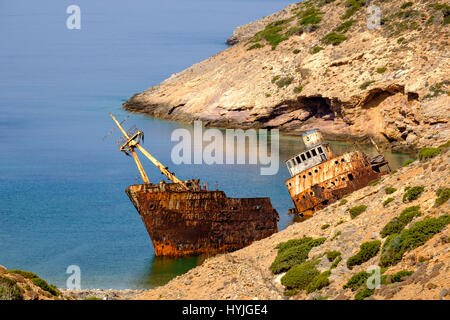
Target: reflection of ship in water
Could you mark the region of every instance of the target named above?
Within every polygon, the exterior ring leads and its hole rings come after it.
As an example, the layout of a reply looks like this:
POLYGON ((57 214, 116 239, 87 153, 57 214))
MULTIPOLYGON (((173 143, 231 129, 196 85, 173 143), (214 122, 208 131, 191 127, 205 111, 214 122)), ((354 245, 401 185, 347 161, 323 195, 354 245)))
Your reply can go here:
POLYGON ((151 288, 164 285, 174 278, 189 271, 191 269, 203 263, 207 256, 202 255, 200 256, 178 257, 157 256, 153 256, 150 262, 147 273, 142 277, 137 285, 140 287, 151 288))
POLYGON ((125 191, 139 213, 151 239, 157 256, 181 256, 199 254, 213 254, 230 251, 242 248, 257 240, 267 237, 278 231, 277 224, 279 218, 277 212, 273 207, 269 198, 228 198, 224 192, 219 190, 210 190, 197 179, 183 181, 179 179, 139 144, 144 134, 140 131, 126 132, 115 118, 111 116, 124 135, 120 150, 133 157, 143 180, 144 184, 131 185, 125 191), (136 149, 142 152, 171 182, 162 181, 156 184, 150 182, 136 153, 136 149))
POLYGON ((388 164, 383 155, 379 153, 376 157, 371 158, 361 150, 347 152, 339 156, 335 155, 329 144, 324 141, 322 135, 319 130, 315 129, 303 134, 303 140, 307 150, 298 154, 286 161, 287 166, 291 177, 285 183, 295 206, 290 212, 299 215, 311 216, 316 211, 340 199, 347 194, 364 187, 371 181, 378 178, 387 173, 387 171, 381 171, 381 167, 388 164))

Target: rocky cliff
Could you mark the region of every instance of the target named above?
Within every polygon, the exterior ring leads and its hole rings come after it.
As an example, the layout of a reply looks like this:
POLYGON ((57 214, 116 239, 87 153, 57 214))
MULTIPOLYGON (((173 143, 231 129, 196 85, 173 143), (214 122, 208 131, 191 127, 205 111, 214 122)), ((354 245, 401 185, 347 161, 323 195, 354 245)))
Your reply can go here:
POLYGON ((310 0, 289 6, 275 14, 238 28, 228 42, 235 45, 173 76, 160 84, 134 96, 124 103, 124 108, 159 118, 188 122, 199 118, 208 126, 250 128, 277 128, 289 134, 298 134, 312 128, 319 128, 325 133, 337 138, 360 138, 369 135, 398 149, 418 148, 433 142, 447 141, 450 136, 448 117, 450 106, 448 73, 450 74, 448 43, 450 9, 448 0, 430 1, 414 1, 310 0))
POLYGON ((384 177, 377 183, 354 192, 341 201, 317 212, 313 217, 300 223, 293 224, 286 229, 240 250, 208 259, 201 265, 174 279, 166 285, 146 292, 136 298, 141 299, 446 299, 450 299, 450 207, 447 201, 450 195, 449 158, 448 143, 439 155, 427 161, 416 161, 384 177), (366 286, 369 267, 379 267, 379 287, 372 290, 366 286))

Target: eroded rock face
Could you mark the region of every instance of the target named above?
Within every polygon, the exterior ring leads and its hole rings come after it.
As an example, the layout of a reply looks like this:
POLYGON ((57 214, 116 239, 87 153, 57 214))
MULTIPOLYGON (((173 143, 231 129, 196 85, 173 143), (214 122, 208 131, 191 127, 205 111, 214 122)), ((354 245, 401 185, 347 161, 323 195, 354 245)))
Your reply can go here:
POLYGON ((294 4, 273 15, 236 29, 232 42, 237 44, 179 73, 173 75, 162 83, 130 98, 124 105, 125 109, 145 113, 158 118, 189 122, 199 119, 206 125, 222 127, 259 128, 277 128, 290 134, 298 134, 312 128, 319 128, 325 135, 330 134, 339 138, 374 136, 378 141, 387 142, 398 149, 421 147, 435 141, 444 142, 450 139, 449 123, 450 99, 448 95, 450 71, 448 49, 449 24, 445 25, 441 20, 431 19, 438 12, 426 3, 415 3, 408 10, 414 13, 402 14, 402 1, 376 2, 381 8, 385 20, 379 29, 367 29, 367 7, 361 7, 350 19, 341 19, 347 8, 344 2, 334 2, 320 6, 315 1, 311 5, 321 12, 322 21, 315 25, 298 26, 298 13, 307 10, 306 4, 294 4), (292 28, 297 28, 286 40, 279 43, 274 50, 264 39, 253 39, 249 36, 263 29, 266 25, 281 20, 281 35, 292 28), (322 39, 331 32, 335 32, 342 23, 354 20, 346 33, 341 32, 347 39, 338 45, 326 44, 322 39), (320 45, 324 49, 314 54, 312 49, 320 45), (255 42, 264 47, 249 50, 255 42), (402 24, 410 27, 401 29, 402 24))

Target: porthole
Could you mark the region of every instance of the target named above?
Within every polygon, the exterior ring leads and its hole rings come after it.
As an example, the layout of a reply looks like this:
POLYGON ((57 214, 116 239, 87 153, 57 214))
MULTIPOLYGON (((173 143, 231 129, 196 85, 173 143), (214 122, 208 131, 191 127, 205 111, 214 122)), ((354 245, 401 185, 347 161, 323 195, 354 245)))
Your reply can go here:
POLYGON ((345 162, 345 159, 343 158, 342 157, 341 162, 345 162))
POLYGON ((316 173, 318 173, 318 170, 316 169, 313 171, 316 173))
POLYGON ((336 159, 335 164, 339 164, 339 163, 336 159))
POLYGON ((308 175, 311 176, 313 174, 310 172, 308 172, 308 175))
POLYGON ((303 175, 303 178, 306 179, 306 175, 303 175))

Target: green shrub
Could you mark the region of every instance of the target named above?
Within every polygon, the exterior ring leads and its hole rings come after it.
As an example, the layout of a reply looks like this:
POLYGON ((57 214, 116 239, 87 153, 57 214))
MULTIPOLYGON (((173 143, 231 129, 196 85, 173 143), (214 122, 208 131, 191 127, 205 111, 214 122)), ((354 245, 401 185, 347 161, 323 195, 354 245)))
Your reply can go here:
POLYGON ((439 146, 440 149, 445 149, 450 147, 450 140, 445 143, 439 146))
POLYGON ((367 87, 375 82, 374 80, 369 80, 371 81, 367 81, 360 85, 360 89, 363 90, 367 89, 367 87))
POLYGON ((363 300, 368 297, 369 297, 374 294, 374 289, 370 289, 367 287, 365 287, 365 288, 358 292, 355 296, 355 300, 363 300))
POLYGON ((343 223, 345 222, 342 220, 341 220, 335 225, 338 226, 343 223))
POLYGON ((365 271, 362 271, 352 276, 348 281, 343 287, 344 289, 349 288, 353 291, 355 291, 365 284, 370 275, 370 274, 365 271))
POLYGON ((391 194, 395 192, 396 190, 397 192, 397 189, 392 187, 389 187, 385 188, 385 193, 387 194, 391 194))
POLYGON ((423 192, 425 188, 424 186, 414 186, 416 187, 412 187, 408 188, 403 196, 403 202, 406 202, 416 200, 423 192))
POLYGON ((430 90, 430 93, 425 95, 423 98, 424 99, 428 99, 436 97, 442 94, 446 94, 447 92, 441 88, 443 87, 445 83, 444 82, 440 82, 430 86, 429 92, 430 90))
POLYGON ((342 20, 348 19, 349 18, 359 11, 364 1, 365 0, 348 0, 344 3, 347 8, 346 12, 341 17, 342 20))
POLYGON ((277 75, 273 77, 271 81, 273 84, 279 79, 280 79, 281 76, 279 75, 277 75))
POLYGON ((390 202, 394 201, 394 198, 392 197, 387 198, 385 201, 384 199, 383 206, 386 207, 390 202))
POLYGON ((403 281, 402 278, 405 277, 410 276, 415 272, 413 271, 406 271, 402 270, 393 275, 391 275, 390 280, 391 278, 391 283, 399 282, 403 281))
POLYGON ((419 210, 419 206, 413 206, 407 208, 402 211, 399 217, 395 217, 384 226, 380 233, 383 238, 388 236, 392 234, 400 233, 408 223, 412 221, 414 217, 420 216, 421 214, 419 210))
POLYGON ((410 159, 405 161, 404 161, 402 165, 402 167, 405 167, 414 162, 414 161, 410 159))
POLYGON ((436 193, 438 197, 435 201, 435 207, 437 207, 448 201, 448 200, 450 197, 450 188, 442 188, 438 190, 437 189, 436 193))
POLYGON ((285 242, 279 243, 276 247, 277 250, 278 248, 278 254, 280 254, 287 249, 305 244, 309 244, 313 239, 309 237, 303 237, 305 238, 297 239, 292 239, 285 242))
POLYGON ((55 296, 59 296, 60 294, 59 290, 54 285, 50 285, 44 280, 40 278, 33 278, 31 280, 33 284, 39 287, 43 290, 46 291, 55 296))
POLYGON ((347 38, 345 35, 334 32, 330 32, 321 39, 322 43, 329 45, 337 46, 338 45, 347 39, 347 38))
POLYGON ((440 154, 441 150, 441 148, 425 147, 421 149, 418 154, 419 159, 423 161, 433 158, 440 154))
POLYGON ((274 83, 280 88, 285 87, 285 86, 289 86, 293 81, 293 77, 283 77, 274 83))
POLYGON ((290 21, 288 20, 279 20, 271 23, 266 26, 265 29, 255 34, 249 41, 252 42, 257 42, 264 39, 266 41, 271 45, 273 50, 283 41, 288 40, 287 36, 280 34, 284 29, 285 25, 290 21))
POLYGON ((326 271, 314 277, 312 281, 310 282, 306 288, 306 291, 308 294, 321 289, 328 286, 330 282, 328 277, 331 275, 330 271, 326 271))
POLYGON ((302 290, 296 289, 287 289, 282 293, 286 296, 290 297, 294 296, 300 292, 302 290))
POLYGON ((281 284, 285 286, 289 289, 296 288, 301 290, 306 289, 307 286, 312 282, 314 278, 320 274, 316 267, 318 261, 306 261, 301 264, 293 266, 281 279, 281 284))
POLYGON ((401 44, 402 43, 406 40, 405 39, 404 37, 401 37, 397 39, 397 43, 401 44))
POLYGON ((89 297, 84 300, 104 300, 100 298, 93 296, 95 297, 89 297))
POLYGON ((346 33, 348 31, 355 21, 356 20, 348 20, 339 25, 335 30, 338 32, 342 33, 346 33))
POLYGON ((292 51, 294 52, 292 53, 297 54, 301 52, 301 50, 297 49, 296 49, 292 51))
POLYGON ((358 216, 367 209, 367 206, 365 205, 359 205, 361 206, 356 206, 349 209, 350 215, 352 219, 356 218, 358 216))
POLYGON ((330 262, 334 261, 337 257, 341 255, 342 254, 338 251, 329 251, 331 252, 327 252, 327 257, 330 262))
POLYGON ((382 67, 377 69, 376 68, 376 72, 380 74, 383 74, 387 69, 387 67, 382 67))
POLYGON ((312 7, 307 9, 306 9, 297 13, 298 19, 299 24, 304 25, 311 25, 315 26, 320 23, 322 19, 321 15, 323 14, 319 9, 312 7))
POLYGON ((254 44, 247 49, 249 52, 249 50, 258 49, 263 47, 265 46, 259 43, 256 43, 254 44))
POLYGON ((368 184, 368 186, 373 186, 377 185, 380 181, 380 179, 373 179, 375 180, 371 180, 368 184))
POLYGON ((303 263, 308 257, 309 252, 313 247, 318 246, 325 242, 326 238, 320 238, 316 239, 308 238, 301 239, 297 239, 301 241, 296 242, 292 241, 289 245, 287 244, 280 244, 278 254, 273 263, 271 264, 270 269, 274 274, 277 274, 288 270, 295 265, 303 263))
POLYGON ((35 273, 27 271, 25 271, 17 269, 10 269, 12 270, 8 270, 7 273, 17 274, 21 275, 26 278, 28 279, 39 278, 35 273))
POLYGON ((321 226, 322 231, 323 230, 327 229, 330 225, 329 224, 325 224, 321 226))
POLYGON ((342 199, 339 204, 339 206, 345 205, 348 201, 347 199, 342 199))
POLYGON ((302 92, 303 88, 302 86, 299 86, 294 88, 294 93, 297 93, 298 94, 302 92))
POLYGON ((413 5, 413 3, 411 2, 406 2, 402 4, 400 8, 403 9, 405 9, 413 5))
POLYGON ((338 237, 340 234, 341 236, 341 231, 339 231, 331 238, 331 242, 332 241, 338 237))
POLYGON ((339 256, 332 264, 330 267, 330 271, 331 270, 337 267, 340 262, 341 260, 342 262, 342 256, 339 256))
POLYGON ((384 244, 380 259, 380 265, 385 267, 397 264, 402 258, 404 253, 408 251, 416 248, 422 245, 436 234, 442 231, 446 225, 450 223, 450 215, 444 215, 437 218, 430 218, 417 222, 411 227, 402 231, 401 234, 391 234, 386 240, 384 244))
POLYGON ((374 241, 366 242, 360 245, 360 251, 355 255, 351 257, 347 260, 347 267, 351 270, 353 266, 362 264, 363 263, 369 261, 372 257, 376 256, 379 251, 381 245, 381 241, 377 240, 374 241))
POLYGON ((324 48, 320 46, 314 46, 311 51, 312 54, 315 54, 323 50, 324 50, 324 48))
POLYGON ((23 290, 17 285, 15 281, 11 279, 6 277, 0 276, 0 300, 23 300, 23 290))

